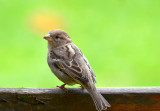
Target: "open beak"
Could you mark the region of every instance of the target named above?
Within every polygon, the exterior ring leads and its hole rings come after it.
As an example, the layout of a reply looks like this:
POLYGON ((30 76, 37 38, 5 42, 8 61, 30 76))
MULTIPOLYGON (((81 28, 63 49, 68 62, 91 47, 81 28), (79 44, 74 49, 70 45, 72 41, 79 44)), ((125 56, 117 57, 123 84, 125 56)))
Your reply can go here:
POLYGON ((45 40, 49 41, 53 41, 53 38, 49 35, 51 34, 48 34, 42 38, 46 39, 45 40))

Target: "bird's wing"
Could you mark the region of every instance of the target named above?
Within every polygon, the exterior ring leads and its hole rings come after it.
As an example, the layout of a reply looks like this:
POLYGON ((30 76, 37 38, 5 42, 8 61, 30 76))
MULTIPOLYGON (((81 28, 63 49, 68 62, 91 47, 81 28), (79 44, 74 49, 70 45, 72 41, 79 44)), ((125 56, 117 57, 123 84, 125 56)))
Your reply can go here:
POLYGON ((74 79, 78 80, 82 82, 88 82, 89 81, 87 77, 85 76, 83 76, 82 71, 82 70, 77 64, 76 61, 72 60, 74 61, 57 61, 54 63, 56 67, 60 69, 61 71, 70 76, 74 79), (76 64, 74 64, 75 62, 76 64))
POLYGON ((84 60, 86 63, 89 69, 92 76, 92 79, 94 83, 97 83, 95 76, 96 78, 96 76, 91 67, 86 57, 84 56, 83 55, 84 60))
POLYGON ((58 56, 58 58, 54 63, 55 66, 63 72, 71 77, 76 80, 79 80, 81 82, 88 82, 89 80, 87 76, 86 76, 82 73, 83 71, 82 69, 76 60, 77 59, 74 59, 76 55, 75 51, 72 47, 71 45, 67 45, 62 49, 66 50, 61 52, 63 53, 58 53, 54 52, 53 54, 54 54, 53 56, 57 58, 58 56))
POLYGON ((95 76, 96 78, 96 76, 91 67, 87 59, 84 55, 80 49, 79 48, 80 53, 83 57, 83 58, 87 65, 91 74, 93 82, 96 83, 97 83, 95 76))

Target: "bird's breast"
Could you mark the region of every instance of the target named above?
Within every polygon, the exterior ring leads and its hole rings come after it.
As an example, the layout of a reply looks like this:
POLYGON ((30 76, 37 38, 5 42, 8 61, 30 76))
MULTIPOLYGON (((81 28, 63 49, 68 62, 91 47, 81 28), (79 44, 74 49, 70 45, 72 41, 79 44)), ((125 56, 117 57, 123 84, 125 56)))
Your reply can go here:
POLYGON ((57 67, 56 67, 55 63, 57 60, 56 59, 52 59, 50 56, 50 54, 47 54, 47 61, 49 66, 51 70, 56 76, 58 79, 65 83, 69 85, 73 85, 77 83, 72 79, 72 78, 62 71, 57 67))

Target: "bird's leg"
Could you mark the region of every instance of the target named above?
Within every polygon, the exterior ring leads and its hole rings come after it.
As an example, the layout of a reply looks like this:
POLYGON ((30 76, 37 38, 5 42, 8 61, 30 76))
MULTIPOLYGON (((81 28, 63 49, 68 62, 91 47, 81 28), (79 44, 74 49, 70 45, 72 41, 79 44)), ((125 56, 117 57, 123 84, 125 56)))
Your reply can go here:
POLYGON ((82 86, 77 86, 83 89, 82 90, 85 88, 82 86))
POLYGON ((58 87, 64 90, 67 90, 65 87, 66 84, 64 84, 60 86, 55 86, 58 87))

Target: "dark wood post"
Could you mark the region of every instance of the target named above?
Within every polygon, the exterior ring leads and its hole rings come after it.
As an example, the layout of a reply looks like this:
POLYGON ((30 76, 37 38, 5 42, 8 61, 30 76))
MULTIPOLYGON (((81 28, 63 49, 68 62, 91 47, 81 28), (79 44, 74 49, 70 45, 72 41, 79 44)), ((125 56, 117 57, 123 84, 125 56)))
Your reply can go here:
MULTIPOLYGON (((83 88, 68 88, 67 87, 68 91, 65 91, 61 89, 57 88, 0 88, 0 111, 96 111, 92 100, 87 91, 82 89, 83 88)), ((111 105, 112 106, 106 110, 109 111, 160 111, 160 87, 101 87, 97 88, 101 93, 108 101, 111 105)))

